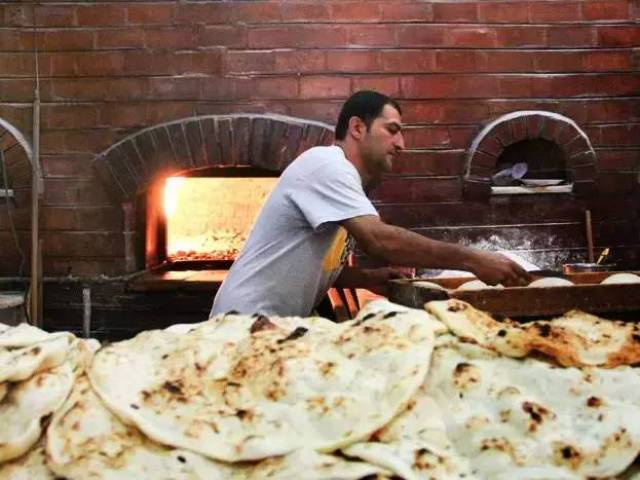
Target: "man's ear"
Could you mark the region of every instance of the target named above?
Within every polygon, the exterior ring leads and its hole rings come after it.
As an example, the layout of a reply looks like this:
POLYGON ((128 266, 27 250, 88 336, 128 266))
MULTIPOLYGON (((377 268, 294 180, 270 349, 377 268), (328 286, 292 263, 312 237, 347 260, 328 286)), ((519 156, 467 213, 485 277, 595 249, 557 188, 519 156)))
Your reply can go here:
POLYGON ((352 116, 349 120, 348 125, 348 131, 351 136, 357 140, 359 140, 363 137, 367 130, 366 125, 360 118, 356 116, 352 116))

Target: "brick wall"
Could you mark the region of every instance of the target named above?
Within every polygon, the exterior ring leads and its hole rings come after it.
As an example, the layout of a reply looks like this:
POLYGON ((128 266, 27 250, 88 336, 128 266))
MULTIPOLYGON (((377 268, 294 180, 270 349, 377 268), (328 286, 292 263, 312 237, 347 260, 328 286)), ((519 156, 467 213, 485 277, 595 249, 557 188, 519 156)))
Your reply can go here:
MULTIPOLYGON (((593 209, 596 245, 609 246, 630 265, 640 266, 636 188, 640 161, 640 7, 638 0, 425 2, 420 1, 164 1, 45 2, 34 9, 22 2, 5 2, 0 8, 0 116, 30 136, 34 75, 34 35, 32 25, 36 23, 42 105, 41 156, 45 187, 42 217, 46 274, 113 275, 124 272, 123 220, 120 205, 113 202, 91 165, 95 155, 142 128, 186 117, 241 112, 276 113, 333 123, 343 99, 359 88, 376 88, 398 98, 404 108, 408 151, 397 160, 393 174, 374 195, 386 220, 438 238, 474 243, 491 239, 560 259, 568 250, 575 259, 584 254, 583 209, 593 209), (466 151, 484 124, 504 113, 528 109, 554 111, 573 119, 590 137, 597 155, 599 194, 585 199, 562 196, 493 197, 487 204, 464 200, 462 182, 466 151)), ((2 209, 0 225, 0 272, 16 273, 18 260, 8 229, 6 213, 2 209)), ((27 244, 28 198, 19 197, 14 212, 17 227, 27 244)))

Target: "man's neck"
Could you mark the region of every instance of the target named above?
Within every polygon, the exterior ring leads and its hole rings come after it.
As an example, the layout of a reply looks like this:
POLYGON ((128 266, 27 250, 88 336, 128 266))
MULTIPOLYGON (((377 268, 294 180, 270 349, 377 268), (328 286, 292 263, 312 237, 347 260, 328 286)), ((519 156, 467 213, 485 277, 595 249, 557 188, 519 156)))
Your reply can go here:
POLYGON ((376 183, 366 168, 362 159, 356 147, 348 142, 342 141, 336 141, 334 144, 342 149, 347 160, 352 163, 358 172, 361 178, 364 189, 367 191, 376 183))

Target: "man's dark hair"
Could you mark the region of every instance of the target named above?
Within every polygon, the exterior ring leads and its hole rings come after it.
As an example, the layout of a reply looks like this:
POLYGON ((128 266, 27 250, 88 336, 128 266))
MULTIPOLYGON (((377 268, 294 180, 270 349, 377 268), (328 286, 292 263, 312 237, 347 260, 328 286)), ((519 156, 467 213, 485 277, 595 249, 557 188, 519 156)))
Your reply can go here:
POLYGON ((393 107, 401 114, 402 112, 397 102, 386 95, 374 91, 366 90, 355 92, 345 103, 340 112, 335 130, 335 136, 336 140, 344 140, 348 129, 348 124, 351 117, 358 117, 364 122, 368 131, 371 126, 372 122, 380 115, 385 105, 389 104, 393 107))

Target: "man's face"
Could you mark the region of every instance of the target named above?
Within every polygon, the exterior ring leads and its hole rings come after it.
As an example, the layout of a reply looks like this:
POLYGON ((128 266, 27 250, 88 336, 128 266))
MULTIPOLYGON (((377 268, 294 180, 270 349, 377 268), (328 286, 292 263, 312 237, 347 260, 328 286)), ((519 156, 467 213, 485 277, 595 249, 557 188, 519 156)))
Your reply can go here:
POLYGON ((383 107, 381 114, 372 123, 369 129, 364 135, 360 144, 361 150, 361 156, 369 172, 375 179, 379 179, 382 174, 390 172, 392 167, 392 158, 404 149, 404 139, 402 133, 402 126, 400 114, 393 106, 388 104, 383 107))

